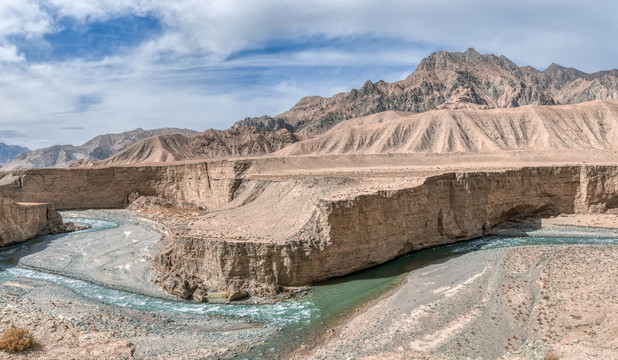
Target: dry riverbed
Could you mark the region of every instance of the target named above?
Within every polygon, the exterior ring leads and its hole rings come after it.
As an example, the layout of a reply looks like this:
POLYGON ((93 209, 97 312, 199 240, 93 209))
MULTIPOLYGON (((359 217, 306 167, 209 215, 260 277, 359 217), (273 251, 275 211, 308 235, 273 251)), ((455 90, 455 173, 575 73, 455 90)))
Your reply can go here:
POLYGON ((613 245, 603 246, 582 246, 536 246, 478 251, 429 265, 410 273, 401 286, 386 297, 370 305, 346 323, 333 331, 331 337, 309 354, 298 353, 297 358, 326 359, 340 358, 375 359, 409 359, 424 358, 447 359, 544 359, 547 352, 555 352, 562 359, 583 359, 587 358, 618 359, 618 247, 613 245))

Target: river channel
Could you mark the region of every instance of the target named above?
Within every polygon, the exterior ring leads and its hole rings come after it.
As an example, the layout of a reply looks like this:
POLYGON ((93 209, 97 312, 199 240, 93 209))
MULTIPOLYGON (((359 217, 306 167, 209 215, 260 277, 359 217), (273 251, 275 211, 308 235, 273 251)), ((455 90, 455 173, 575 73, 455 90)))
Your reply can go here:
MULTIPOLYGON (((276 328, 276 334, 260 346, 243 355, 247 358, 275 358, 288 354, 302 344, 310 345, 326 331, 364 304, 396 286, 408 273, 430 262, 468 252, 505 247, 556 244, 598 244, 618 245, 618 239, 605 229, 561 227, 550 232, 543 230, 533 231, 522 237, 504 237, 492 236, 435 248, 417 251, 376 267, 315 285, 309 294, 299 299, 284 301, 274 304, 254 305, 208 304, 183 301, 172 301, 118 290, 60 275, 23 268, 18 265, 18 259, 35 251, 37 244, 46 241, 59 241, 66 235, 51 235, 39 237, 22 244, 7 247, 0 250, 0 285, 16 277, 47 281, 67 288, 89 299, 114 306, 156 312, 176 312, 202 317, 229 317, 235 319, 247 320, 276 328)), ((115 222, 92 218, 65 218, 65 221, 73 221, 90 225, 92 229, 84 230, 84 234, 105 231, 117 227, 115 222)))

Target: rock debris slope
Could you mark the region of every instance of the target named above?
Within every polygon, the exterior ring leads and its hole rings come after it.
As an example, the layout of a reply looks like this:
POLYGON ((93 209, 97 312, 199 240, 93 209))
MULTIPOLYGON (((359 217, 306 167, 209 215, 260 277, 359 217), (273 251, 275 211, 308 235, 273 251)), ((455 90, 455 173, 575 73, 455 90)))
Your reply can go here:
POLYGON ((298 136, 284 129, 273 132, 265 132, 253 127, 230 129, 225 131, 210 129, 198 135, 161 135, 143 140, 106 160, 99 162, 98 165, 113 165, 137 163, 150 163, 214 158, 257 155, 270 153, 300 140, 298 136))
POLYGON ((462 52, 443 52, 433 53, 422 61, 408 78, 392 83, 367 81, 362 88, 325 98, 318 96, 305 97, 289 110, 274 117, 265 116, 257 118, 250 118, 237 122, 233 127, 257 126, 265 130, 271 131, 283 128, 308 135, 321 134, 343 120, 391 110, 410 112, 422 112, 435 109, 469 109, 506 108, 530 105, 574 104, 594 100, 618 100, 618 70, 601 71, 590 74, 553 64, 543 71, 527 66, 519 67, 506 57, 489 54, 480 54, 473 49, 462 52))
POLYGON ((114 134, 107 134, 98 136, 80 146, 66 145, 56 145, 23 153, 16 157, 4 166, 0 170, 7 171, 19 169, 40 168, 57 168, 66 167, 75 161, 85 159, 91 161, 99 161, 107 158, 121 151, 139 141, 143 139, 162 134, 183 134, 188 135, 197 133, 196 131, 183 129, 165 128, 149 130, 144 130, 139 128, 132 131, 114 134))
POLYGON ((341 122, 323 134, 287 147, 275 154, 279 156, 302 155, 339 155, 362 154, 475 152, 497 152, 515 150, 537 150, 542 151, 588 149, 618 150, 618 101, 594 101, 575 105, 555 106, 527 106, 511 109, 467 110, 434 110, 419 114, 390 111, 341 122))

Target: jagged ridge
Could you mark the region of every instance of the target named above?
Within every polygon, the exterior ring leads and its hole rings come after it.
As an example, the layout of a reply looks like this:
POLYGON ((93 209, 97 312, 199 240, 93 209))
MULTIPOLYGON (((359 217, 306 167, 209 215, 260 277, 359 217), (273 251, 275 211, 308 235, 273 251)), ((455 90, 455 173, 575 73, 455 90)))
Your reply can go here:
POLYGON ((519 67, 506 57, 489 54, 480 54, 473 49, 462 52, 440 52, 432 54, 423 60, 409 77, 404 80, 393 83, 367 81, 361 89, 335 95, 329 98, 315 96, 303 98, 291 109, 273 118, 266 116, 239 121, 232 127, 257 126, 264 130, 271 131, 284 128, 308 135, 321 134, 343 120, 391 110, 414 112, 422 112, 434 109, 462 109, 505 108, 532 105, 572 104, 595 100, 618 100, 618 70, 602 71, 591 74, 553 64, 543 71, 527 66, 519 67))

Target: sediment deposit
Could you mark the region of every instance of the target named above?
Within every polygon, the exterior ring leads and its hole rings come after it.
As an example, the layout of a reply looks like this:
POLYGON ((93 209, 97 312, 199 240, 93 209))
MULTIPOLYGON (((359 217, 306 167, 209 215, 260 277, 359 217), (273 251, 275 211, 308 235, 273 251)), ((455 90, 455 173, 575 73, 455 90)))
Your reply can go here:
MULTIPOLYGON (((482 236, 498 224, 524 217, 557 214, 612 212, 618 210, 618 108, 616 102, 596 101, 578 105, 485 110, 443 110, 416 115, 388 112, 343 122, 321 136, 295 143, 267 157, 108 166, 101 165, 82 168, 21 170, 0 174, 0 196, 21 202, 46 202, 59 209, 123 208, 142 196, 162 198, 173 206, 161 211, 170 215, 156 219, 166 225, 168 234, 154 264, 165 290, 183 297, 210 292, 265 294, 278 293, 280 286, 304 285, 374 266, 411 251, 482 236)), ((233 129, 228 133, 204 133, 195 139, 218 142, 223 149, 233 145, 244 150, 257 133, 255 129, 233 129)), ((176 153, 205 148, 177 143, 176 153)), ((290 134, 283 130, 274 146, 282 146, 290 134)), ((144 161, 130 151, 126 160, 144 161)), ((154 211, 138 208, 147 215, 154 211)), ((142 154, 139 145, 135 154, 142 154)))
POLYGON ((532 168, 495 172, 451 173, 428 178, 423 184, 415 187, 355 195, 337 199, 321 193, 322 189, 329 189, 329 194, 342 193, 354 183, 350 180, 310 179, 256 184, 258 194, 252 193, 250 203, 241 194, 237 199, 241 204, 230 203, 230 207, 198 217, 188 223, 186 231, 169 236, 157 260, 157 269, 187 278, 200 278, 209 289, 225 289, 229 292, 238 288, 249 291, 276 291, 277 285, 290 286, 308 284, 379 264, 411 251, 482 236, 495 225, 529 216, 606 211, 613 211, 617 197, 618 169, 614 166, 573 166, 532 168), (265 206, 269 211, 255 212, 257 206, 265 206))
POLYGON ((51 202, 58 210, 79 209, 121 208, 128 205, 130 195, 137 196, 143 195, 167 198, 179 204, 185 204, 212 209, 227 203, 232 196, 235 185, 235 179, 243 169, 243 162, 213 161, 187 164, 152 166, 142 166, 54 169, 18 170, 10 173, 0 174, 0 195, 18 201, 51 202))
POLYGON ((618 101, 593 101, 581 104, 564 106, 526 106, 510 109, 466 110, 436 110, 418 114, 390 111, 341 122, 323 134, 287 147, 276 154, 280 156, 303 155, 387 154, 404 153, 408 154, 429 153, 445 154, 459 152, 487 153, 514 150, 529 150, 546 152, 560 150, 589 149, 618 150, 618 101))
POLYGON ((618 317, 615 310, 618 303, 616 296, 617 284, 613 279, 618 275, 618 248, 614 246, 580 246, 533 246, 477 251, 431 264, 410 273, 400 287, 387 296, 364 309, 348 321, 328 334, 325 342, 309 353, 299 350, 294 359, 335 359, 352 357, 366 360, 397 359, 509 359, 514 360, 547 359, 546 354, 555 353, 561 359, 581 359, 586 358, 615 359, 618 343, 615 335, 618 328, 618 317))

